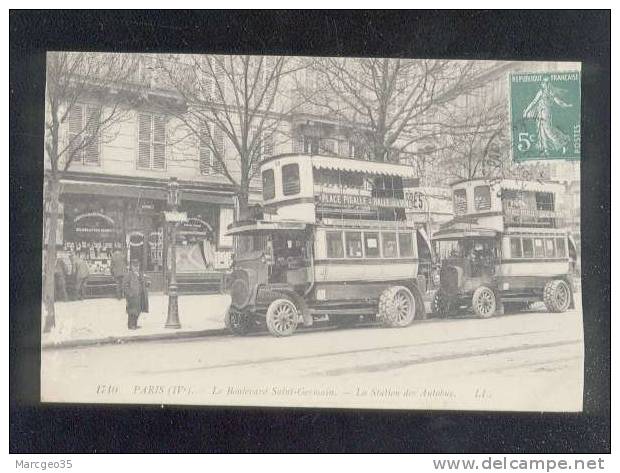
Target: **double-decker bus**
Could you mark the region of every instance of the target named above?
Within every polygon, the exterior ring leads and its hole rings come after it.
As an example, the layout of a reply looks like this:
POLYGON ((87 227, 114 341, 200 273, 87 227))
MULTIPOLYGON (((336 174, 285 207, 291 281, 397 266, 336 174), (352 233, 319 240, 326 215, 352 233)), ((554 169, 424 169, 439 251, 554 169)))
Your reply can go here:
POLYGON ((234 222, 228 229, 228 233, 235 236, 235 256, 232 271, 225 279, 224 287, 231 297, 231 306, 226 317, 226 324, 233 333, 241 334, 258 325, 263 325, 275 336, 290 336, 299 325, 310 326, 317 320, 329 320, 339 325, 350 325, 362 320, 379 320, 389 327, 403 327, 425 317, 423 296, 426 286, 425 277, 419 273, 420 254, 430 256, 430 244, 414 225, 407 222, 405 210, 412 204, 412 193, 407 190, 415 175, 409 166, 324 156, 290 154, 275 156, 261 163, 262 204, 251 220, 234 222))
POLYGON ((470 307, 477 316, 485 318, 502 312, 507 305, 514 309, 525 308, 532 302, 543 301, 550 312, 563 312, 573 306, 573 278, 577 256, 575 243, 567 231, 565 223, 558 210, 563 188, 558 184, 512 180, 488 180, 480 179, 459 182, 452 185, 454 218, 445 224, 433 236, 437 257, 441 259, 440 284, 433 301, 433 312, 444 317, 470 307))

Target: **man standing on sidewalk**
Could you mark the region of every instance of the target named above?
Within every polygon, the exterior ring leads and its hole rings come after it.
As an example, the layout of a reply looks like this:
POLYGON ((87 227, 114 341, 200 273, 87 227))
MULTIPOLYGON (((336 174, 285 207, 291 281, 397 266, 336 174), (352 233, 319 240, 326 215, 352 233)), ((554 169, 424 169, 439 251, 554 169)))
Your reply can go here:
POLYGON ((78 301, 83 299, 84 286, 87 279, 90 271, 87 263, 78 255, 71 253, 70 258, 72 266, 74 280, 75 282, 75 297, 78 301))
POLYGON ((140 313, 144 312, 148 312, 148 297, 147 282, 143 274, 140 270, 140 262, 137 260, 131 260, 130 271, 125 276, 123 280, 123 288, 126 300, 126 309, 128 316, 128 329, 133 330, 139 328, 137 323, 140 313))
POLYGON ((120 300, 123 296, 123 282, 125 275, 127 272, 127 268, 125 255, 123 253, 120 249, 116 249, 113 253, 111 259, 111 273, 116 282, 116 297, 120 300))

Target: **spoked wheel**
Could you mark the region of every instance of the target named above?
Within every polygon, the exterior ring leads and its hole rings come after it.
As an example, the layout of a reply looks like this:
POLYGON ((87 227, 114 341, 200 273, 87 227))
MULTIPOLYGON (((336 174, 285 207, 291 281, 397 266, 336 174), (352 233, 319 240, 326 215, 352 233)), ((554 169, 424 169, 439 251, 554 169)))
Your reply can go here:
POLYGON ((415 317, 416 306, 414 297, 410 290, 403 286, 396 286, 386 290, 381 294, 379 302, 379 315, 386 326, 393 327, 404 327, 411 324, 415 317))
POLYGON ((548 311, 557 313, 566 311, 570 305, 571 301, 571 292, 567 283, 562 280, 554 280, 547 283, 544 288, 543 299, 548 311))
POLYGON ((252 321, 249 315, 245 312, 234 307, 230 307, 226 314, 225 319, 225 324, 226 328, 230 330, 233 334, 238 335, 244 335, 248 333, 252 324, 252 321))
POLYGON ((441 290, 437 290, 433 298, 432 308, 433 314, 437 317, 442 318, 446 318, 450 315, 451 309, 451 302, 449 297, 441 290))
POLYGON ((296 307, 292 301, 288 299, 277 299, 269 305, 266 315, 266 324, 269 331, 272 335, 279 337, 292 335, 297 327, 299 320, 299 313, 296 307))
POLYGON ((495 294, 491 288, 482 285, 481 287, 477 288, 472 297, 472 307, 475 314, 481 318, 488 318, 494 315, 497 307, 495 294))

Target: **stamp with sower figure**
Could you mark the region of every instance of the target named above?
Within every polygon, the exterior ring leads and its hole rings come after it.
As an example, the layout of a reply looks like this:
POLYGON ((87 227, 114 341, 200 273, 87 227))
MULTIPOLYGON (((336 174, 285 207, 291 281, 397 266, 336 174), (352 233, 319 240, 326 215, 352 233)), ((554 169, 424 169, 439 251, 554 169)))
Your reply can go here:
POLYGON ((540 73, 520 73, 510 74, 510 94, 512 145, 513 161, 521 161, 547 159, 581 159, 581 131, 580 72, 554 72, 540 73))

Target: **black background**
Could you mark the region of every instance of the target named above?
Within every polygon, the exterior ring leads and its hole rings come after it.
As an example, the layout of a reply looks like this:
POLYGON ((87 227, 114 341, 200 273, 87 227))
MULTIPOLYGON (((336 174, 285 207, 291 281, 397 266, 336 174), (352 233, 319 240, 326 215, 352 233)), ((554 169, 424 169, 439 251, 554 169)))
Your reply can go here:
POLYGON ((416 12, 225 11, 107 11, 11 11, 10 21, 10 451, 14 453, 39 452, 401 452, 610 452, 610 13, 606 11, 521 11, 416 12), (89 50, 202 52, 248 54, 384 56, 480 59, 582 60, 582 276, 585 340, 584 414, 373 411, 298 409, 68 405, 40 404, 39 399, 40 341, 41 248, 45 63, 45 50, 89 50))

